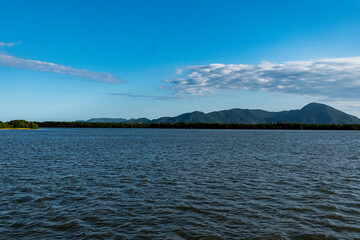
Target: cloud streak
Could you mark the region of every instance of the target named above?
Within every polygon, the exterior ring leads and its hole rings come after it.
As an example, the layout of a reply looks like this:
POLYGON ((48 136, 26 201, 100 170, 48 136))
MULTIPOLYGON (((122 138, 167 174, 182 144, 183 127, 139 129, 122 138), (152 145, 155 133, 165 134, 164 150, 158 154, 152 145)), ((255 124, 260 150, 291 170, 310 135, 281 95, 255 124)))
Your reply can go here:
POLYGON ((263 62, 257 65, 233 64, 213 64, 198 66, 191 66, 183 68, 177 70, 177 74, 171 79, 165 80, 170 88, 179 93, 194 95, 216 94, 218 91, 227 90, 268 91, 299 94, 335 100, 342 100, 360 99, 360 57, 349 57, 347 58, 332 58, 307 61, 292 61, 279 64, 267 62, 263 62))
POLYGON ((12 47, 16 45, 21 44, 21 41, 17 41, 19 42, 7 42, 9 43, 5 42, 0 42, 0 47, 12 47))
POLYGON ((147 95, 143 95, 128 93, 111 93, 108 95, 121 96, 136 98, 151 98, 155 100, 168 100, 179 99, 182 97, 176 96, 163 96, 147 95))
POLYGON ((68 75, 73 76, 90 79, 98 82, 109 83, 119 83, 123 82, 123 81, 111 74, 102 72, 98 72, 90 71, 82 69, 77 69, 67 66, 46 62, 34 60, 30 60, 19 58, 14 57, 6 54, 0 54, 0 66, 3 66, 17 68, 30 70, 43 72, 47 72, 68 75))

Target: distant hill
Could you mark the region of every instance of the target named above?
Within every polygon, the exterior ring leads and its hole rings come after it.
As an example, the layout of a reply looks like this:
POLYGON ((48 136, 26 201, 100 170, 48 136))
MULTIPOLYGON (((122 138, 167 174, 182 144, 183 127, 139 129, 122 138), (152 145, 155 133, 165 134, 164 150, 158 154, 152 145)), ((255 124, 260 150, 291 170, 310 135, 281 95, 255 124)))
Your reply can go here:
POLYGON ((94 118, 90 119, 84 122, 112 122, 119 123, 127 121, 127 119, 121 118, 94 118))
POLYGON ((324 104, 316 103, 311 103, 298 110, 294 110, 277 112, 270 112, 263 110, 237 109, 226 110, 210 112, 211 113, 205 113, 198 111, 189 113, 185 113, 175 117, 164 117, 152 120, 146 118, 132 119, 128 120, 120 118, 96 118, 88 120, 87 122, 113 122, 136 123, 165 123, 188 122, 217 123, 286 123, 295 123, 318 124, 360 124, 360 119, 354 116, 350 115, 324 104))
POLYGON ((313 124, 360 124, 360 119, 354 116, 345 113, 329 106, 324 104, 315 103, 311 103, 301 108, 303 109, 297 110, 285 111, 277 113, 277 116, 269 119, 270 122, 291 122, 313 124))
POLYGON ((140 118, 136 119, 130 119, 123 122, 124 123, 143 123, 141 124, 147 123, 151 123, 151 120, 147 118, 140 118))

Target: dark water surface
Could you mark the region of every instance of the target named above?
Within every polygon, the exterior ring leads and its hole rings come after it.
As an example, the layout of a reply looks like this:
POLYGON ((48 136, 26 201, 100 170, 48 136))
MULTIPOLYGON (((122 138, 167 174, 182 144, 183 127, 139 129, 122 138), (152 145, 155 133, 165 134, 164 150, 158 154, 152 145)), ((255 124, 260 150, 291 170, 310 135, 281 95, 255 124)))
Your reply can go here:
POLYGON ((355 239, 360 238, 360 132, 332 131, 177 130, 155 129, 42 129, 37 131, 0 131, 0 239, 355 239))

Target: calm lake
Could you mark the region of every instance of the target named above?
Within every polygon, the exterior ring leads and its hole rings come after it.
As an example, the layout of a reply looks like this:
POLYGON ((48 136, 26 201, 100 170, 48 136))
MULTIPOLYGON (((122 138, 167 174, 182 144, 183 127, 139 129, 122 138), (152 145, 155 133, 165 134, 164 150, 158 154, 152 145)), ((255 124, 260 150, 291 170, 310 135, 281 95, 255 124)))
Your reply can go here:
POLYGON ((191 130, 163 129, 41 129, 28 131, 0 131, 0 239, 353 239, 360 238, 360 132, 352 131, 191 130))

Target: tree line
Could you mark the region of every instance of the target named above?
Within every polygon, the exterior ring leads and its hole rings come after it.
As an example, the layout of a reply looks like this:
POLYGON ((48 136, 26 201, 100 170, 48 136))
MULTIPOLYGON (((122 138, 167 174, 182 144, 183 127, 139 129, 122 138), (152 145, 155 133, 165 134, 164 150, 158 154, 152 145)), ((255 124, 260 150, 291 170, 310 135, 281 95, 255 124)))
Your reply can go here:
POLYGON ((134 123, 120 123, 98 122, 67 122, 47 121, 45 122, 35 122, 39 127, 58 128, 163 128, 186 129, 262 129, 305 130, 360 130, 360 124, 313 124, 291 123, 271 123, 249 124, 242 124, 220 123, 200 123, 196 122, 192 123, 181 122, 175 123, 152 123, 148 124, 134 123))
POLYGON ((0 121, 0 129, 3 128, 21 128, 34 129, 38 129, 39 127, 36 123, 32 122, 29 122, 25 120, 11 120, 13 121, 4 122, 0 121))
POLYGON ((262 129, 307 130, 360 130, 360 124, 314 124, 292 123, 270 123, 248 124, 215 123, 186 122, 170 123, 152 123, 148 124, 136 123, 122 123, 100 122, 61 122, 55 121, 35 122, 31 122, 24 120, 14 120, 7 122, 0 122, 0 128, 19 128, 38 129, 39 127, 48 128, 157 128, 190 129, 262 129))

